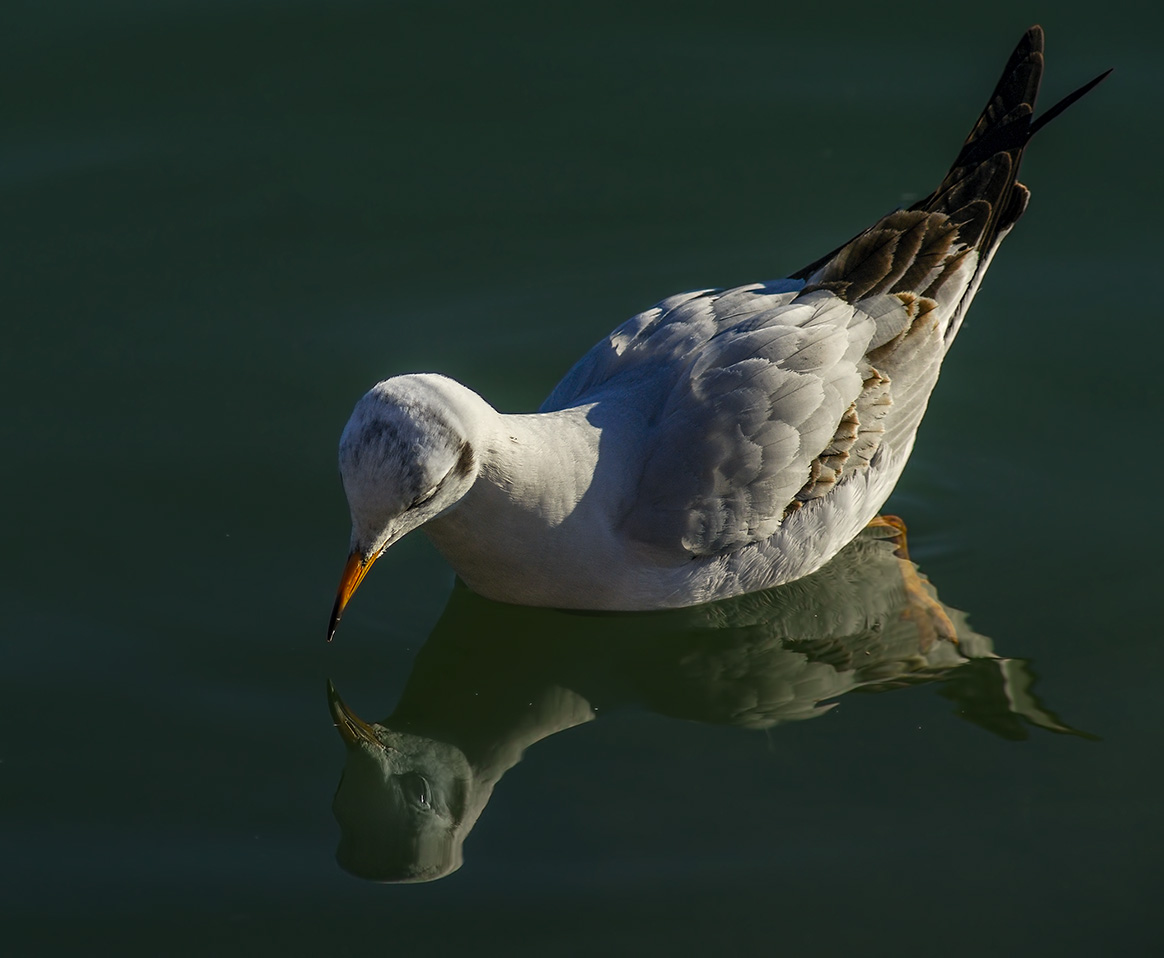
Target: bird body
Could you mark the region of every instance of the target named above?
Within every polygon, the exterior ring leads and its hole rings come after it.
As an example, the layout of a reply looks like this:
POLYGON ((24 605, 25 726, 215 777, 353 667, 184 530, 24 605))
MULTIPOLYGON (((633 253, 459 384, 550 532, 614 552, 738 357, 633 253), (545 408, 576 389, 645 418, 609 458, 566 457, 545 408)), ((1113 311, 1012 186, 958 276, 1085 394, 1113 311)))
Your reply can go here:
POLYGON ((535 414, 502 415, 465 386, 435 374, 400 376, 380 383, 359 401, 340 442, 340 466, 353 517, 352 550, 333 612, 332 633, 345 604, 375 558, 402 535, 421 526, 469 586, 489 598, 522 604, 590 609, 633 610, 690 605, 778 585, 813 573, 845 546, 877 513, 901 476, 943 361, 998 246, 1026 209, 1029 193, 1016 179, 1023 150, 1034 131, 1095 85, 1099 77, 1033 122, 1034 101, 1043 67, 1041 28, 1026 32, 958 157, 937 190, 909 209, 894 211, 841 247, 784 280, 675 295, 627 321, 580 359, 535 414))
MULTIPOLYGON (((812 468, 797 430, 781 428, 765 446, 755 432, 767 424, 770 384, 735 404, 692 402, 660 415, 690 370, 678 359, 630 364, 601 386, 561 399, 561 386, 537 414, 509 416, 478 406, 473 449, 481 451, 478 478, 458 504, 422 527, 470 587, 486 597, 523 604, 606 609, 644 609, 688 605, 760 589, 811 573, 856 535, 888 497, 909 455, 913 432, 906 426, 899 445, 868 443, 869 464, 830 493, 830 499, 781 514, 805 484, 812 468), (743 453, 724 448, 713 460, 703 452, 727 433, 726 448, 740 441, 739 423, 749 410, 755 413, 743 453), (676 464, 672 452, 687 442, 713 471, 704 476, 695 471, 702 462, 676 464), (479 548, 480 543, 509 544, 509 548, 479 548), (783 438, 786 456, 777 456, 783 438)), ((787 381, 784 416, 819 416, 813 448, 824 449, 846 409, 864 387, 853 362, 843 371, 848 380, 827 395, 822 377, 842 378, 840 352, 864 350, 872 323, 861 317, 852 329, 834 324, 806 337, 799 326, 778 327, 783 313, 809 320, 820 312, 790 304, 796 293, 758 287, 730 292, 728 303, 747 294, 750 314, 784 334, 769 353, 781 358, 759 370, 787 381), (804 359, 800 373, 787 375, 793 353, 804 359), (819 357, 809 358, 803 340, 810 337, 819 357)), ((687 326, 695 313, 714 337, 719 293, 704 293, 672 309, 672 322, 687 326)), ((603 359, 590 354, 575 369, 586 372, 603 359)), ((462 401, 469 408, 476 397, 467 394, 462 401)), ((638 316, 623 329, 648 320, 638 316)))

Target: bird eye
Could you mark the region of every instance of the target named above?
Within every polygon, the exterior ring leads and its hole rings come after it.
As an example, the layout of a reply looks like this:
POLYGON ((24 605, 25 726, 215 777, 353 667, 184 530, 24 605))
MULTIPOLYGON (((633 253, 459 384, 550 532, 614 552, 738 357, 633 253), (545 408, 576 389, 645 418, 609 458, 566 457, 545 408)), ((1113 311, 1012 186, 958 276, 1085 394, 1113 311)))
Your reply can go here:
POLYGON ((433 499, 441 485, 438 484, 426 493, 413 500, 409 507, 411 510, 424 504, 433 499))
POLYGON ((425 809, 431 808, 431 790, 428 782, 421 774, 414 772, 407 772, 398 777, 400 786, 406 797, 413 803, 425 809))

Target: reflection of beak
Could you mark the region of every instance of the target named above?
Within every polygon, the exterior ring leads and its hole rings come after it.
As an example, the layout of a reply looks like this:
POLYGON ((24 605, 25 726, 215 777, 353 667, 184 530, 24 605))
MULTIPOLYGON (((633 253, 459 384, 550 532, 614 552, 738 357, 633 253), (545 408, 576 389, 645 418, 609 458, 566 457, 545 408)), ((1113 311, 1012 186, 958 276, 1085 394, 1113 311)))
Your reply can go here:
POLYGON ((358 717, 340 698, 330 678, 327 683, 327 688, 329 707, 336 726, 341 736, 347 745, 353 745, 362 740, 370 743, 380 748, 385 748, 375 735, 371 726, 358 717))
POLYGON ((350 554, 342 574, 329 624, 326 641, 331 642, 347 603, 378 556, 373 555, 365 560, 357 550, 350 554))

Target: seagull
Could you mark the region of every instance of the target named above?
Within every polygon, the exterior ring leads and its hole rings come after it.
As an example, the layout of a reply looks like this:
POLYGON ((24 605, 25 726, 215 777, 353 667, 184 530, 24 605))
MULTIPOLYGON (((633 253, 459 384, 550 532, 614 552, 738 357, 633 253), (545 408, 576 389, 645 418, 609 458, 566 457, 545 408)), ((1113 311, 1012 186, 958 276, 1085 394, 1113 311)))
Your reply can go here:
POLYGON ((471 590, 500 602, 571 609, 626 611, 688 606, 769 588, 809 575, 825 564, 874 519, 903 472, 943 360, 996 251, 1028 206, 1029 190, 1016 180, 1023 151, 1034 134, 1108 75, 1101 74, 1036 119, 1033 112, 1044 65, 1042 28, 1034 25, 1021 38, 988 102, 939 187, 911 207, 891 212, 841 246, 784 279, 676 294, 626 321, 581 358, 534 414, 501 414, 467 386, 434 372, 397 376, 378 383, 358 401, 339 442, 339 466, 352 520, 350 548, 327 631, 330 642, 346 605, 378 557, 405 534, 421 527, 471 590))

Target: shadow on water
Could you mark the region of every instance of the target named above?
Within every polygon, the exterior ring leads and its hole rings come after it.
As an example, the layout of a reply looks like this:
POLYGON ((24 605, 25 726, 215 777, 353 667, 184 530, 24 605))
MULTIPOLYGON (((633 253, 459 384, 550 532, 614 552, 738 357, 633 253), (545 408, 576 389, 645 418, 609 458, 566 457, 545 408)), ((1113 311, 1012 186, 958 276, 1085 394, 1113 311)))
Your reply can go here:
POLYGON ((998 657, 989 639, 970 630, 965 615, 940 603, 934 587, 895 553, 895 543, 886 530, 868 529, 817 574, 776 589, 698 607, 654 613, 577 613, 506 605, 482 599, 459 584, 417 659, 395 711, 380 723, 364 723, 328 685, 331 713, 347 746, 347 760, 332 807, 342 830, 337 857, 344 870, 374 881, 426 881, 446 876, 461 866, 463 842, 487 804, 495 785, 532 744, 622 706, 639 706, 675 718, 754 729, 821 716, 847 692, 883 692, 924 683, 938 683, 959 716, 1007 739, 1023 739, 1032 726, 1059 733, 1082 734, 1064 724, 1031 693, 1033 677, 1024 660, 998 657))

